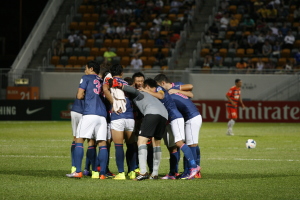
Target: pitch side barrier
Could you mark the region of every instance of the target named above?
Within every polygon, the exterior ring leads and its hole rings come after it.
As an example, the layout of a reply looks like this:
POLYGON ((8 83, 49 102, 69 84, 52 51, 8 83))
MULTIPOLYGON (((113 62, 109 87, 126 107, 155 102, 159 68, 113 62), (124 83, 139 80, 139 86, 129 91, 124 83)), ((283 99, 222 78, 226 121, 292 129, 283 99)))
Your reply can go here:
MULTIPOLYGON (((238 122, 270 122, 274 123, 278 122, 283 123, 281 122, 288 123, 300 123, 300 105, 298 101, 244 101, 246 108, 238 107, 238 122)), ((226 101, 209 101, 207 100, 203 101, 193 101, 199 110, 202 116, 204 122, 228 122, 227 115, 226 105, 226 101)))
MULTIPOLYGON (((68 99, 66 100, 0 100, 0 120, 11 120, 34 121, 50 120, 61 121, 66 121, 70 120, 70 113, 74 99, 68 99)), ((294 101, 244 101, 246 108, 243 110, 240 106, 238 109, 238 122, 261 122, 300 123, 300 106, 299 102, 294 101)), ((226 101, 219 101, 200 100, 196 101, 193 101, 199 110, 202 116, 204 122, 227 122, 226 101)))

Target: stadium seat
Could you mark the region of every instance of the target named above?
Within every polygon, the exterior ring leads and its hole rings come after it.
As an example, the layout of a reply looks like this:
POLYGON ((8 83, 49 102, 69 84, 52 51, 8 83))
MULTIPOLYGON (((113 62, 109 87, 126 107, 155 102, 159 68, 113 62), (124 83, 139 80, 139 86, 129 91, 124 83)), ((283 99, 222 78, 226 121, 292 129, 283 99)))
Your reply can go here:
POLYGON ((82 49, 78 47, 74 48, 73 52, 73 56, 81 56, 82 54, 82 49))
POLYGON ((112 42, 111 47, 117 48, 121 47, 121 40, 119 39, 114 39, 112 42))
POLYGON ((113 57, 111 61, 112 66, 113 65, 116 64, 120 64, 121 58, 122 57, 117 56, 115 57, 113 57))
POLYGON ((118 56, 122 57, 127 55, 125 51, 125 48, 117 48, 116 52, 117 56, 118 56))
POLYGON ((227 56, 227 48, 222 48, 218 50, 220 51, 219 52, 220 56, 225 57, 227 56))
POLYGON ((237 48, 236 55, 236 56, 240 57, 244 57, 245 53, 245 49, 241 48, 239 48, 238 50, 237 48))
POLYGON ((78 22, 71 22, 69 26, 69 29, 72 30, 79 30, 78 26, 78 22))
POLYGON ((94 57, 101 56, 103 55, 100 55, 99 50, 99 48, 95 47, 93 47, 92 49, 91 47, 90 56, 96 56, 94 57))
POLYGON ((88 13, 92 13, 91 14, 95 12, 95 6, 93 5, 88 5, 86 9, 87 14, 88 13))
POLYGON ((90 21, 93 22, 98 22, 99 20, 99 14, 95 13, 94 12, 91 16, 91 17, 90 21))
POLYGON ((101 48, 103 45, 103 39, 96 39, 94 44, 94 48, 95 47, 101 48))
POLYGON ((58 65, 60 60, 60 57, 58 56, 52 56, 50 63, 53 65, 58 65))
POLYGON ((68 63, 68 61, 69 57, 67 56, 61 56, 59 64, 63 65, 67 65, 68 63))
POLYGON ((130 57, 129 56, 125 56, 121 58, 120 64, 124 66, 126 66, 130 65, 130 57))
POLYGON ((99 54, 97 55, 102 56, 103 56, 105 51, 109 50, 105 47, 103 47, 99 49, 99 54))
POLYGON ((162 48, 161 51, 164 55, 166 57, 168 57, 169 52, 169 48, 162 48))
POLYGON ((78 9, 78 13, 83 14, 87 12, 87 6, 85 5, 80 5, 78 9))
POLYGON ((168 68, 168 66, 162 66, 161 69, 163 70, 167 70, 168 68))
POLYGON ((95 39, 87 39, 86 42, 85 47, 93 48, 94 47, 95 39))
POLYGON ((93 56, 87 56, 86 58, 87 62, 90 61, 96 60, 95 59, 95 57, 93 56))
POLYGON ((279 58, 277 62, 277 66, 284 66, 286 64, 287 60, 286 58, 279 58))
POLYGON ((66 47, 65 50, 65 54, 68 56, 72 56, 73 54, 73 48, 71 47, 66 47))
POLYGON ((90 47, 84 47, 82 50, 82 54, 80 55, 85 56, 89 56, 90 54, 90 47))
POLYGON ((89 13, 84 13, 82 17, 82 21, 84 22, 88 22, 91 21, 91 14, 89 13))
POLYGON ((100 56, 97 56, 96 59, 97 62, 101 64, 104 62, 104 57, 100 56))
POLYGON ((143 50, 143 54, 141 55, 146 56, 148 57, 153 55, 152 54, 151 48, 144 48, 143 50))
POLYGON ((82 20, 82 14, 78 13, 77 12, 73 18, 73 21, 76 22, 81 22, 82 20))
POLYGON ((126 48, 129 47, 129 39, 122 39, 121 42, 120 47, 126 48))
POLYGON ((86 29, 89 30, 94 30, 95 28, 95 22, 88 22, 86 26, 86 29))
POLYGON ((148 39, 146 44, 145 48, 148 47, 149 48, 153 48, 154 46, 155 41, 152 39, 148 39))
POLYGON ((77 56, 71 56, 70 58, 69 56, 68 63, 68 64, 75 65, 77 64, 77 56))
POLYGON ((92 36, 92 34, 90 30, 83 30, 83 36, 84 34, 87 38, 91 38, 92 36))
POLYGON ((201 48, 200 56, 204 57, 210 53, 210 50, 207 48, 203 48, 202 50, 201 48))
POLYGON ((112 47, 112 39, 105 39, 103 43, 103 47, 112 47))
POLYGON ((78 25, 78 30, 82 31, 87 29, 87 22, 79 22, 78 25))
POLYGON ((85 56, 79 56, 77 60, 77 63, 75 64, 81 65, 85 65, 87 62, 87 60, 85 56))
POLYGON ((252 48, 247 48, 246 51, 246 56, 251 57, 252 57, 254 53, 254 49, 252 48))
POLYGON ((280 55, 281 57, 286 58, 290 57, 291 51, 290 49, 282 49, 280 55))

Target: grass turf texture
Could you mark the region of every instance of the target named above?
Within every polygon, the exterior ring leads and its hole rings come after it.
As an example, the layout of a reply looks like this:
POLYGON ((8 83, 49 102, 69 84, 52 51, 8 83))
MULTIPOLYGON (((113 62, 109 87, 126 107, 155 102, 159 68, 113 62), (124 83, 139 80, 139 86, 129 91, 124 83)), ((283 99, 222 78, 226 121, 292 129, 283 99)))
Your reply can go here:
MULTIPOLYGON (((123 181, 110 179, 100 180, 88 178, 76 179, 64 177, 70 170, 70 160, 71 128, 70 122, 0 122, 0 199, 90 199, 94 198, 105 199, 241 199, 300 199, 300 172, 299 168, 300 160, 300 124, 278 123, 236 123, 234 128, 235 136, 226 136, 227 123, 204 123, 201 129, 200 140, 201 154, 202 179, 186 180, 147 180, 139 182, 128 180, 123 181), (246 140, 251 138, 257 141, 256 149, 246 149, 245 144, 246 140)), ((162 159, 159 174, 162 178, 169 170, 167 149, 162 144, 162 159)), ((117 173, 114 155, 114 146, 111 150, 110 168, 112 172, 117 173)), ((182 159, 179 166, 182 172, 182 159)))

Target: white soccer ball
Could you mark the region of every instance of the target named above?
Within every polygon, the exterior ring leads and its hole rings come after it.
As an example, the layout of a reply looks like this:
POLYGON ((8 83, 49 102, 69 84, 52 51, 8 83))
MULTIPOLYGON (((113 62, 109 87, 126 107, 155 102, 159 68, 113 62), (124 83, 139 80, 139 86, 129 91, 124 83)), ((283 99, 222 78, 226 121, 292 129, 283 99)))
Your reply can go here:
POLYGON ((246 142, 246 146, 248 149, 252 149, 256 147, 256 141, 252 139, 248 139, 246 142))

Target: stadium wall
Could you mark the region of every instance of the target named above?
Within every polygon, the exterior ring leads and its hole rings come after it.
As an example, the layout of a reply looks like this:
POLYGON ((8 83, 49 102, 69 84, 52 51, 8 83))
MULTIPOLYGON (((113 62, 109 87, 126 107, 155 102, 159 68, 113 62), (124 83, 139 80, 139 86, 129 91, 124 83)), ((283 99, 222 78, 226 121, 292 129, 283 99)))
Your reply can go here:
MULTIPOLYGON (((37 121, 43 120, 70 121, 70 113, 74 99, 70 99, 66 100, 0 100, 0 120, 31 120, 37 121)), ((239 122, 271 122, 275 123, 282 122, 300 123, 300 107, 299 102, 275 101, 245 101, 246 109, 239 108, 238 110, 239 122)), ((227 122, 225 101, 194 101, 202 116, 204 122, 227 122)))
MULTIPOLYGON (((242 79, 243 83, 242 90, 242 98, 246 100, 260 100, 266 94, 271 91, 276 87, 280 87, 293 78, 293 75, 271 75, 259 74, 255 75, 239 74, 194 74, 190 73, 186 76, 183 72, 181 75, 181 81, 186 83, 186 80, 195 86, 193 90, 194 96, 193 100, 226 100, 225 95, 229 88, 234 85, 234 80, 238 78, 242 79)), ((73 99, 76 95, 79 82, 83 73, 76 73, 42 72, 41 75, 41 84, 40 95, 41 99, 73 99)), ((144 74, 148 77, 153 77, 157 74, 144 74)), ((124 77, 133 75, 129 73, 124 75, 124 77)), ((287 100, 285 99, 269 99, 272 100, 287 100)))

